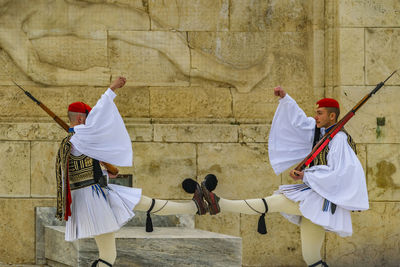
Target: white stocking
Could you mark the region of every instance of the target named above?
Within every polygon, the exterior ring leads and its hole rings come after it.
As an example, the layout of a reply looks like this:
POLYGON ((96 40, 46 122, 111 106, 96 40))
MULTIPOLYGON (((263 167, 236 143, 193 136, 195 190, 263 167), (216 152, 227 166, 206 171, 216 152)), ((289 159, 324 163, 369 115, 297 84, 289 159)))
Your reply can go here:
MULTIPOLYGON (((302 217, 300 226, 301 234, 302 250, 303 258, 307 264, 307 265, 311 265, 321 260, 321 255, 320 251, 325 237, 325 232, 324 228, 320 226, 313 223, 304 217, 302 217)), ((322 266, 321 264, 317 266, 322 266)))
MULTIPOLYGON (((325 234, 324 228, 311 222, 302 216, 300 226, 301 232, 302 250, 303 258, 308 265, 313 264, 321 260, 321 255, 320 253, 325 234)), ((222 212, 230 212, 247 214, 251 215, 255 215, 266 212, 262 199, 234 200, 231 200, 220 198, 219 204, 222 212)), ((295 215, 302 215, 299 209, 299 204, 292 201, 287 198, 282 194, 278 194, 263 198, 266 200, 268 207, 268 212, 282 212, 295 215)))
MULTIPOLYGON (((172 201, 155 199, 155 204, 151 212, 157 215, 164 215, 187 214, 196 214, 197 210, 196 203, 195 205, 194 201, 176 202, 172 201)), ((139 211, 148 211, 152 203, 152 199, 146 196, 142 195, 141 199, 138 204, 134 208, 134 210, 139 211)))
MULTIPOLYGON (((262 199, 235 200, 231 200, 220 198, 219 203, 222 212, 230 212, 247 214, 252 215, 260 214, 265 212, 265 207, 262 199)), ((266 200, 268 207, 268 212, 283 212, 289 214, 297 215, 301 215, 298 204, 292 201, 287 198, 282 194, 278 194, 263 198, 266 200)))
MULTIPOLYGON (((108 233, 100 235, 94 237, 95 240, 99 251, 99 258, 111 264, 114 264, 117 254, 116 250, 115 237, 115 233, 108 233)), ((97 266, 102 267, 108 267, 108 266, 101 262, 100 263, 99 261, 97 266)))

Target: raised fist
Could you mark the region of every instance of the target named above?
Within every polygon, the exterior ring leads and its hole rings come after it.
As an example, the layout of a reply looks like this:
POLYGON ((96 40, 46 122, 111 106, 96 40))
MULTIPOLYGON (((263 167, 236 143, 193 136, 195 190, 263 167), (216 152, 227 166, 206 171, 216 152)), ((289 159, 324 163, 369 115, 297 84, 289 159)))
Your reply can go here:
POLYGON ((126 78, 121 76, 120 76, 110 85, 110 89, 114 90, 113 91, 124 86, 126 82, 126 78))
POLYGON ((286 92, 279 86, 277 87, 275 87, 274 90, 274 95, 276 96, 280 96, 278 97, 282 98, 286 96, 286 92))

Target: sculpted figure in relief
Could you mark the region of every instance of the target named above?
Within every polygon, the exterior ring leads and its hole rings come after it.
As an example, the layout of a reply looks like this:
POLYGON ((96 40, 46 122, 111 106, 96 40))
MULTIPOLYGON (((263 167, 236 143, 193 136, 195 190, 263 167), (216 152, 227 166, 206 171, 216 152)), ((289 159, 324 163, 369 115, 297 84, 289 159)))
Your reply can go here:
POLYGON ((185 35, 176 31, 150 31, 150 19, 149 14, 143 11, 107 0, 89 0, 85 1, 71 0, 38 0, 34 2, 27 0, 12 1, 8 0, 0 0, 0 46, 20 69, 34 81, 43 84, 60 86, 83 85, 100 86, 109 84, 111 77, 109 66, 97 66, 82 70, 69 69, 62 66, 57 66, 41 61, 37 51, 32 44, 31 40, 52 36, 73 36, 86 39, 104 39, 104 35, 99 37, 98 32, 107 32, 107 40, 119 40, 133 45, 157 50, 171 62, 186 76, 197 77, 230 84, 236 87, 239 92, 248 92, 268 74, 273 61, 272 54, 249 68, 240 68, 220 62, 216 58, 189 47, 185 35), (121 25, 132 25, 132 30, 121 29, 121 25), (191 62, 198 62, 195 67, 191 66, 191 62))

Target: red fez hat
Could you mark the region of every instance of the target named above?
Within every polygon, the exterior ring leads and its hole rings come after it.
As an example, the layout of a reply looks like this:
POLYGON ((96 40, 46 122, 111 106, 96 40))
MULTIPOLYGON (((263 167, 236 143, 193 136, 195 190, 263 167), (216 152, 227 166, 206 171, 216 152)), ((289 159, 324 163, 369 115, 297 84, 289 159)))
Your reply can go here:
POLYGON ((318 108, 323 107, 332 107, 340 109, 339 107, 339 103, 335 99, 329 98, 326 98, 322 99, 317 102, 317 106, 318 108))
POLYGON ((71 103, 68 108, 68 111, 82 113, 87 114, 91 111, 91 107, 88 105, 82 102, 73 102, 75 103, 71 103))

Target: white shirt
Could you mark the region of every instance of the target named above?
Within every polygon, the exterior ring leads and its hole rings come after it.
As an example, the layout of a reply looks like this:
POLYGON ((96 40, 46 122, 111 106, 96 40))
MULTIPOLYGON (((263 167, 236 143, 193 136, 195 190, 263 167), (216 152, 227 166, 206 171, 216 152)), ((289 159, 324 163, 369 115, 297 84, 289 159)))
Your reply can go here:
POLYGON ((86 123, 74 127, 75 134, 71 138, 70 140, 73 146, 71 151, 74 155, 79 154, 84 154, 94 159, 119 166, 132 166, 132 144, 124 123, 113 100, 117 95, 109 88, 101 97, 86 118, 86 123))
MULTIPOLYGON (((317 165, 304 170, 303 182, 310 186, 313 190, 326 199, 345 209, 352 210, 364 210, 369 208, 368 197, 365 175, 359 160, 347 141, 347 135, 339 131, 328 145, 329 151, 327 158, 328 165, 317 165)), ((269 137, 269 156, 270 162, 276 174, 279 174, 302 160, 311 152, 316 123, 314 118, 306 116, 303 110, 300 109, 295 101, 288 95, 281 99, 273 120, 269 137)))

